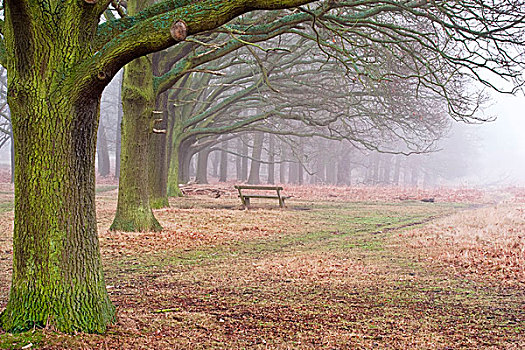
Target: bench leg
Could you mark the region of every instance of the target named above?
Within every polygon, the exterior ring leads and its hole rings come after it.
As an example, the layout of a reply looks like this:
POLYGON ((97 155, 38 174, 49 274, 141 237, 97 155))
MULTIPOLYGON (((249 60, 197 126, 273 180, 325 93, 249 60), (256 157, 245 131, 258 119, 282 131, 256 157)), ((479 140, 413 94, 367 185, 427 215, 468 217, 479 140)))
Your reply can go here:
POLYGON ((247 199, 245 196, 244 201, 244 205, 245 209, 248 209, 250 206, 250 200, 249 196, 247 199))

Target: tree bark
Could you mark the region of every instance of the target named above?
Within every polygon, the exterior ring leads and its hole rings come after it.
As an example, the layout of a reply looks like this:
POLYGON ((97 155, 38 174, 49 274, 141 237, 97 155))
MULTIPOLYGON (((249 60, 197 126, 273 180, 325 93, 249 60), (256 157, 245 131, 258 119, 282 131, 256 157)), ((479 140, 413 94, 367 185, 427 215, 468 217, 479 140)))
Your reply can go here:
POLYGON ((122 98, 123 108, 121 165, 118 200, 116 215, 110 229, 125 231, 152 231, 161 230, 161 226, 154 216, 149 202, 148 159, 148 151, 150 134, 152 129, 153 92, 151 64, 147 56, 135 60, 127 65, 124 70, 122 98))
POLYGON ((281 143, 281 153, 279 169, 279 181, 282 185, 286 183, 286 178, 287 174, 286 172, 287 166, 286 160, 287 162, 287 150, 286 146, 287 145, 282 142, 281 143))
POLYGON ((246 141, 242 139, 242 154, 243 156, 241 160, 241 181, 246 181, 248 177, 248 145, 246 141))
POLYGON ((106 136, 105 127, 101 121, 98 128, 97 148, 98 172, 100 176, 106 176, 110 174, 110 163, 108 146, 106 136))
POLYGON ((118 118, 116 134, 116 138, 115 143, 116 141, 115 154, 115 164, 114 177, 119 179, 120 175, 121 155, 121 127, 123 114, 122 103, 122 96, 121 92, 122 88, 122 82, 119 84, 117 108, 118 118))
POLYGON ((237 138, 237 156, 235 157, 236 173, 236 177, 237 181, 242 181, 242 158, 241 156, 243 147, 242 146, 242 142, 241 137, 237 138))
POLYGON ((260 184, 260 171, 261 163, 260 161, 262 153, 262 148, 264 140, 264 133, 254 133, 254 141, 252 153, 252 158, 249 177, 248 180, 248 184, 260 184))
MULTIPOLYGON (((123 115, 121 135, 121 167, 120 171, 118 199, 116 214, 112 224, 109 230, 132 231, 158 231, 163 229, 154 215, 149 202, 149 142, 154 122, 153 111, 155 104, 155 97, 153 85, 153 70, 151 57, 141 57, 129 63, 124 69, 122 89, 122 99, 123 115)), ((128 0, 127 14, 133 15, 144 9, 150 1, 128 0)))
POLYGON ((170 115, 171 122, 169 139, 171 139, 171 146, 168 151, 169 159, 167 187, 167 193, 168 197, 182 197, 183 195, 179 187, 179 183, 185 183, 189 181, 189 177, 185 170, 185 160, 187 147, 185 142, 181 141, 182 126, 180 116, 176 115, 170 115))
MULTIPOLYGON (((148 162, 149 172, 148 176, 149 184, 149 198, 150 204, 153 209, 157 209, 169 207, 169 203, 167 193, 168 169, 167 156, 167 137, 166 133, 154 133, 150 135, 149 146, 149 164, 148 162)), ((155 122, 154 126, 160 130, 167 130, 167 93, 159 95, 156 99, 156 110, 164 112, 161 114, 155 114, 155 119, 162 119, 162 122, 155 122)))
POLYGON ((11 174, 11 178, 10 182, 13 183, 14 183, 15 179, 15 160, 14 147, 13 132, 11 129, 10 153, 10 158, 11 174))
POLYGON ((208 164, 209 156, 210 152, 208 148, 201 150, 198 154, 197 172, 196 177, 196 182, 200 184, 207 184, 208 182, 207 176, 208 170, 208 164))
POLYGON ((222 144, 222 149, 220 153, 220 158, 219 177, 219 181, 222 182, 226 182, 228 177, 228 141, 224 141, 222 144))
POLYGON ((190 181, 193 175, 191 169, 190 169, 192 161, 192 155, 188 143, 184 142, 179 148, 179 172, 178 183, 186 183, 190 181))
POLYGON ((3 33, 8 53, 9 87, 8 100, 12 116, 15 163, 15 212, 13 242, 13 273, 8 304, 0 316, 0 328, 11 333, 48 326, 61 331, 104 332, 108 323, 114 319, 115 309, 110 301, 106 290, 100 256, 95 207, 95 154, 97 129, 102 88, 85 91, 79 89, 76 80, 67 75, 73 67, 92 56, 89 31, 80 19, 86 14, 81 11, 69 15, 78 17, 48 22, 47 16, 35 18, 21 1, 5 1, 3 33), (55 45, 50 53, 50 42, 55 45))
POLYGON ((268 174, 267 183, 270 184, 274 184, 275 182, 275 137, 273 134, 269 134, 269 148, 268 153, 269 151, 268 158, 268 174))

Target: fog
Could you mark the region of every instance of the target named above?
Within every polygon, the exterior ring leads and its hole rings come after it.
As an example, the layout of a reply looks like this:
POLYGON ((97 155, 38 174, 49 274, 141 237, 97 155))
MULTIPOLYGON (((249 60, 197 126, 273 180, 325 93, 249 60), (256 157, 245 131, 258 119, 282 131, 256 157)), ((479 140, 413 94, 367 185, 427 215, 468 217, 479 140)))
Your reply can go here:
POLYGON ((504 185, 525 185, 525 118, 524 114, 525 106, 525 97, 521 94, 516 96, 496 93, 492 93, 490 106, 484 109, 483 113, 488 116, 495 116, 497 120, 476 125, 467 124, 458 126, 467 130, 475 136, 478 146, 476 157, 478 158, 469 171, 469 175, 460 180, 458 184, 465 185, 479 185, 483 186, 504 185))
MULTIPOLYGON (((439 166, 450 167, 446 172, 453 173, 457 170, 465 169, 453 169, 453 167, 468 167, 466 175, 456 177, 450 180, 440 181, 435 185, 488 187, 516 185, 525 186, 525 118, 524 114, 525 104, 525 98, 521 92, 516 96, 493 92, 489 102, 481 112, 485 116, 493 116, 497 120, 476 124, 471 124, 460 122, 452 122, 452 128, 450 134, 441 140, 437 151, 428 155, 430 159, 438 158, 446 153, 461 153, 467 149, 461 162, 441 162, 439 166), (447 144, 447 140, 455 139, 451 144, 447 144), (468 140, 463 138, 464 133, 469 136, 468 140)), ((0 151, 0 165, 5 168, 10 166, 9 154, 10 146, 8 142, 0 151)), ((111 161, 114 167, 114 157, 111 161)))
POLYGON ((492 93, 492 105, 486 109, 486 113, 497 117, 496 121, 487 123, 480 125, 472 126, 480 139, 480 162, 479 173, 471 173, 472 182, 483 184, 498 183, 503 185, 510 184, 514 184, 525 185, 525 97, 521 94, 516 96, 492 93))

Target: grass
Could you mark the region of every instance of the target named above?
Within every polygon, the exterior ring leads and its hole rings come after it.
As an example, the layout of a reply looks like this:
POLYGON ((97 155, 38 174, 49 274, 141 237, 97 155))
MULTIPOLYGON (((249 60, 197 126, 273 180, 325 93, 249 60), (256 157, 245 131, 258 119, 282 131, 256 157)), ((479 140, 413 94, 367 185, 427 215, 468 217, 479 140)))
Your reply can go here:
MULTIPOLYGON (((363 202, 290 200, 288 210, 276 210, 273 205, 248 211, 238 210, 239 204, 235 198, 210 199, 203 197, 184 198, 173 202, 172 208, 157 211, 156 215, 166 228, 162 233, 113 233, 107 231, 114 212, 115 199, 106 193, 98 199, 100 235, 108 288, 111 298, 118 308, 118 320, 105 335, 66 335, 47 330, 38 330, 20 335, 0 334, 0 348, 20 348, 28 342, 45 349, 79 348, 107 349, 248 348, 395 348, 519 348, 525 346, 524 302, 525 291, 517 275, 502 276, 485 271, 492 278, 474 278, 463 263, 455 265, 442 258, 441 250, 453 254, 455 247, 446 243, 448 235, 436 236, 435 231, 441 232, 446 224, 479 215, 487 216, 486 208, 472 210, 465 204, 444 203, 428 204, 414 201, 392 202, 363 202), (423 245, 426 236, 432 244, 423 245)), ((1 252, 10 249, 6 238, 0 247, 0 286, 7 283, 9 255, 1 252)), ((493 222, 499 222, 506 227, 519 227, 519 218, 497 220, 507 209, 494 214, 493 222)), ((0 304, 7 301, 7 287, 0 289, 0 304)), ((489 240, 498 240, 495 229, 489 240)), ((461 236, 461 242, 467 242, 467 234, 461 236)))

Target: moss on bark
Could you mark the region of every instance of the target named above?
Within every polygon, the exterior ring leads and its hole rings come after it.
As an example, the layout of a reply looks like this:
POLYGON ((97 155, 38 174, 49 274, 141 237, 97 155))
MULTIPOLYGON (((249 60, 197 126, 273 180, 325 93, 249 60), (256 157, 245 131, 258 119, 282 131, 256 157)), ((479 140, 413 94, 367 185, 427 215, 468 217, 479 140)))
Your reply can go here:
POLYGON ((148 182, 149 141, 153 125, 153 106, 154 100, 152 66, 148 56, 134 60, 125 67, 123 80, 122 91, 123 116, 121 134, 121 164, 118 200, 116 215, 110 229, 124 231, 151 231, 162 230, 161 226, 155 218, 151 208, 149 199, 148 182))
MULTIPOLYGON (((150 57, 140 57, 125 66, 122 87, 122 95, 123 117, 121 129, 121 163, 118 200, 116 215, 110 229, 130 232, 135 231, 157 231, 162 229, 151 208, 149 198, 149 143, 154 124, 153 112, 155 100, 155 95, 153 85, 153 70, 150 57)), ((128 1, 128 13, 131 15, 138 12, 146 6, 149 1, 134 1, 128 1)))
POLYGON ((80 91, 75 79, 69 73, 94 54, 88 44, 97 26, 82 20, 90 15, 90 9, 80 6, 54 22, 36 14, 42 9, 33 3, 30 7, 25 1, 6 1, 3 33, 6 44, 8 77, 8 100, 11 110, 15 155, 15 216, 13 244, 13 275, 8 304, 0 317, 0 326, 8 332, 19 332, 38 326, 49 326, 61 331, 104 332, 108 323, 113 320, 115 311, 106 291, 99 250, 95 209, 95 153, 100 91, 80 91))

